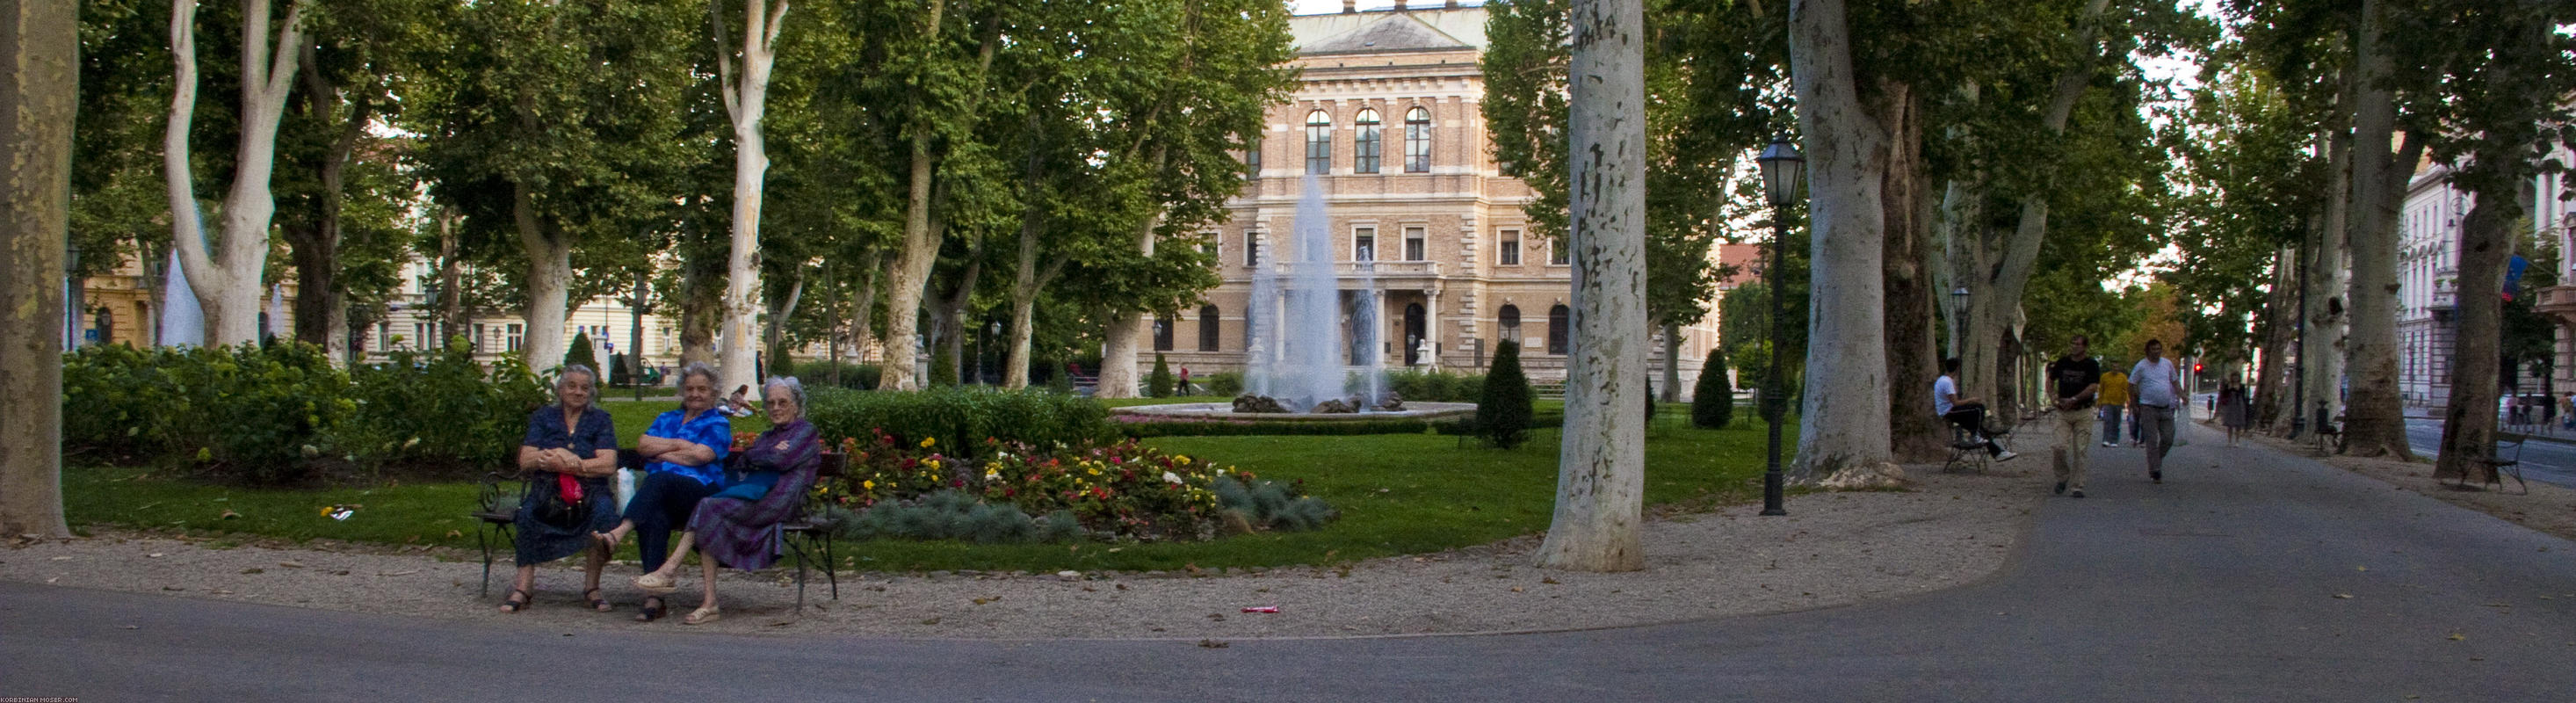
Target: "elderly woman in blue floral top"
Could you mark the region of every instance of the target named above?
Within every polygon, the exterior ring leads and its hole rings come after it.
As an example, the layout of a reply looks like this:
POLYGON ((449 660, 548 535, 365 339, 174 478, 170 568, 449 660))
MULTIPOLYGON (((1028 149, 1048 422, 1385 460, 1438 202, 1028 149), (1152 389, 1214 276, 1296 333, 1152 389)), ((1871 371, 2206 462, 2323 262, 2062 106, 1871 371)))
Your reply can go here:
POLYGON ((577 363, 565 368, 555 383, 559 402, 533 412, 515 462, 522 470, 536 473, 514 516, 517 576, 500 610, 511 614, 527 608, 534 584, 536 565, 587 551, 584 599, 593 608, 604 612, 612 608, 601 595, 599 584, 609 551, 590 536, 613 521, 616 514, 608 479, 616 470, 617 439, 610 414, 594 405, 596 373, 577 363))
MULTIPOLYGON (((638 534, 639 557, 646 572, 658 571, 666 564, 666 551, 671 532, 683 525, 700 500, 717 492, 724 484, 723 462, 733 443, 729 418, 715 409, 718 401, 715 370, 702 363, 691 363, 681 370, 682 408, 661 414, 638 441, 638 453, 647 461, 645 475, 630 498, 623 518, 614 528, 594 536, 601 544, 612 548, 629 533, 638 534)), ((636 620, 656 620, 668 611, 660 594, 648 596, 636 620)))
POLYGON ((694 544, 701 554, 703 604, 684 619, 685 624, 703 624, 721 617, 714 583, 718 563, 751 571, 774 565, 781 550, 781 524, 796 513, 815 480, 823 448, 816 428, 801 415, 806 399, 801 383, 793 377, 773 377, 764 386, 764 409, 773 425, 755 439, 745 452, 746 476, 740 481, 699 502, 670 559, 658 569, 635 579, 636 586, 651 591, 675 591, 674 575, 694 544))

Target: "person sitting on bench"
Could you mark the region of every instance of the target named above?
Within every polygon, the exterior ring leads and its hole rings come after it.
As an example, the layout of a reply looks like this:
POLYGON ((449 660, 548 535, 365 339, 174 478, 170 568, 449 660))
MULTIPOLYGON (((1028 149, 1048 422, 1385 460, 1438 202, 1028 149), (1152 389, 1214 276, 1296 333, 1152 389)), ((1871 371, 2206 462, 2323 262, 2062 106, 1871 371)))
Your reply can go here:
POLYGON ((1961 365, 1959 358, 1951 357, 1941 361, 1941 374, 1936 380, 1933 391, 1936 413, 1951 424, 1966 431, 1968 436, 1997 461, 2011 460, 2019 454, 2005 450, 1986 435, 1983 426, 1985 408, 1980 398, 1959 398, 1955 377, 1961 365))

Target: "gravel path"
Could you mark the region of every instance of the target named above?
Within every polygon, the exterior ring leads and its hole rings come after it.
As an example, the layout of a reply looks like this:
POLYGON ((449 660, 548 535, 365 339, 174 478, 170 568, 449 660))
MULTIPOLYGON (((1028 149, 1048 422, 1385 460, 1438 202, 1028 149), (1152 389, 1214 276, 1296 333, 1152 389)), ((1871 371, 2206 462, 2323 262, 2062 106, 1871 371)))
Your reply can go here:
MULTIPOLYGON (((1998 465, 1985 475, 1939 473, 1934 466, 1907 467, 1912 490, 1820 493, 1789 497, 1787 517, 1759 517, 1757 504, 1651 519, 1646 526, 1647 569, 1606 575, 1531 567, 1537 535, 1440 554, 1370 560, 1349 565, 1191 574, 1086 573, 1071 578, 1050 574, 844 572, 838 602, 816 575, 804 617, 795 617, 791 567, 753 574, 725 571, 719 585, 727 617, 702 629, 725 632, 991 639, 1328 637, 1479 633, 1608 627, 1831 607, 1929 592, 1984 579, 2004 566, 2028 532, 2032 505, 2046 494, 2044 456, 1998 465), (1251 606, 1277 606, 1278 613, 1243 613, 1251 606)), ((579 572, 570 559, 540 568, 535 607, 518 615, 494 612, 507 583, 508 558, 495 566, 492 596, 477 596, 480 561, 446 561, 429 554, 370 546, 220 547, 208 541, 102 530, 90 539, 36 542, 0 551, 0 579, 202 598, 476 621, 540 629, 658 627, 695 632, 676 620, 696 604, 696 569, 687 569, 669 619, 644 626, 628 619, 644 595, 627 582, 638 571, 632 563, 610 565, 605 590, 619 612, 591 613, 576 600, 579 572)))

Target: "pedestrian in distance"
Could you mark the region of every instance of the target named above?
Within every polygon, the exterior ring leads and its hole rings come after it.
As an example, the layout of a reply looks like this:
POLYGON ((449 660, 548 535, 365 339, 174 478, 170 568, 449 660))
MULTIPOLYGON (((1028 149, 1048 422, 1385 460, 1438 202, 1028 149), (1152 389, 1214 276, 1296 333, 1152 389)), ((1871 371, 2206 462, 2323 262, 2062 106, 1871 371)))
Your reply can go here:
POLYGON ((2127 375, 2116 370, 2116 362, 2111 362, 2112 370, 2103 374, 2096 410, 2101 417, 2101 447, 2116 447, 2120 438, 2124 410, 2129 400, 2129 387, 2127 375))
POLYGON ((2179 379, 2178 369, 2174 361, 2163 357, 2163 342, 2151 338, 2144 345, 2144 356, 2129 372, 2147 455, 2147 465, 2152 482, 2161 483, 2161 465, 2174 443, 2176 428, 2175 419, 2184 395, 2179 379))
POLYGON ((2223 379, 2222 387, 2215 400, 2217 410, 2228 433, 2228 446, 2238 446, 2242 434, 2250 425, 2250 415, 2245 387, 2231 374, 2223 379))
POLYGON ((2047 371, 2053 399, 2051 407, 2056 412, 2063 445, 2056 450, 2054 492, 2084 498, 2087 455, 2095 416, 2093 411, 2101 386, 2102 373, 2099 362, 2088 355, 2088 338, 2077 334, 2070 342, 2068 354, 2048 364, 2047 371))

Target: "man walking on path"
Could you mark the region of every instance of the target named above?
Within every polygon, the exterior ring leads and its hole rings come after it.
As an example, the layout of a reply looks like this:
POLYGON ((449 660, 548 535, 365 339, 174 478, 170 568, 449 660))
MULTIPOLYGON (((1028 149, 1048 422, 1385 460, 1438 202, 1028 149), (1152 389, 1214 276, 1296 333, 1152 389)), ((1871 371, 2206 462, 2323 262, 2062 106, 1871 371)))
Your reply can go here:
POLYGON ((2073 498, 2084 498, 2086 464, 2094 416, 2092 409, 2101 386, 2102 374, 2098 361, 2087 355, 2088 339, 2081 334, 2072 339, 2067 355, 2049 364, 2047 370, 2053 392, 2055 410, 2063 444, 2056 452, 2054 492, 2066 493, 2071 489, 2073 498))
POLYGON ((2129 389, 2128 376, 2118 371, 2114 360, 2112 370, 2103 374, 2095 410, 2101 415, 2101 447, 2116 447, 2120 438, 2122 414, 2129 399, 2129 389))
POLYGON ((2176 430, 2175 419, 2183 394, 2176 365, 2172 361, 2161 356, 2163 346, 2160 340, 2150 339, 2144 346, 2145 357, 2132 368, 2129 374, 2147 454, 2147 464, 2151 480, 2161 484, 2161 464, 2164 457, 2171 450, 2176 430))

